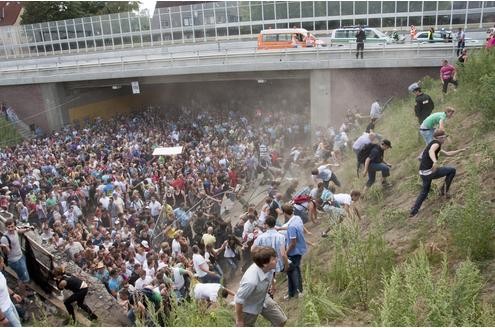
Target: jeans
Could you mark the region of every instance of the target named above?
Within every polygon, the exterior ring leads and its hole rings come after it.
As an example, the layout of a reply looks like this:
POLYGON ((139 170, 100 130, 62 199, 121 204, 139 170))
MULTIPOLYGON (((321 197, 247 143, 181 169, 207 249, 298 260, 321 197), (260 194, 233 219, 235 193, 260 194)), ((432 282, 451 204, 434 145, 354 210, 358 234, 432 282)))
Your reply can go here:
POLYGON ((341 184, 334 173, 332 171, 332 174, 330 178, 331 179, 327 181, 323 181, 323 183, 324 187, 328 189, 329 185, 329 182, 332 181, 336 186, 340 187, 341 185, 341 184))
POLYGON ((459 40, 457 44, 457 50, 456 52, 458 58, 460 54, 460 53, 465 46, 465 41, 463 40, 459 40))
POLYGON ((434 129, 421 129, 421 127, 419 131, 424 140, 427 146, 433 139, 434 129))
POLYGON ((8 326, 13 327, 22 327, 19 315, 13 303, 11 303, 10 307, 4 313, 4 314, 8 321, 9 321, 8 326))
POLYGON ((422 189, 415 202, 411 210, 411 214, 417 214, 423 202, 427 197, 431 186, 432 180, 442 178, 440 177, 445 177, 445 192, 448 192, 451 184, 454 178, 456 173, 456 169, 452 167, 444 166, 446 167, 441 167, 436 169, 432 174, 425 176, 421 175, 422 180, 423 184, 422 189))
POLYGON ((448 84, 451 83, 457 88, 458 84, 458 82, 451 77, 449 79, 443 80, 443 90, 442 88, 443 93, 447 93, 448 84))
POLYGON ((77 305, 88 314, 91 320, 93 320, 97 318, 97 317, 88 306, 84 303, 86 295, 88 291, 88 288, 82 288, 75 292, 64 301, 64 304, 69 314, 70 314, 74 321, 76 320, 75 315, 74 308, 72 305, 73 302, 77 302, 77 305))
POLYGON ((297 293, 301 293, 303 290, 302 282, 302 278, 300 266, 302 255, 293 255, 288 257, 290 262, 288 272, 287 270, 288 282, 288 297, 294 297, 297 293))
POLYGON ((227 267, 227 271, 228 275, 227 276, 228 280, 229 280, 233 277, 238 266, 237 261, 235 257, 233 258, 227 257, 226 256, 225 261, 227 267))
POLYGON ((389 176, 390 174, 389 172, 390 168, 384 163, 370 163, 368 169, 368 180, 366 184, 367 187, 371 187, 375 181, 377 171, 381 171, 382 173, 382 177, 385 178, 389 176))
POLYGON ((198 277, 198 280, 202 283, 220 283, 221 278, 217 275, 210 274, 206 274, 206 275, 202 277, 198 277))
POLYGON ((361 163, 359 163, 359 153, 361 149, 354 149, 353 147, 353 150, 356 156, 357 172, 357 176, 359 176, 359 172, 361 165, 361 163))
POLYGON ((363 59, 364 46, 364 42, 356 42, 357 46, 356 59, 358 59, 359 55, 360 52, 361 54, 361 59, 363 59))
POLYGON ((8 265, 15 271, 18 277, 22 282, 27 283, 30 281, 29 273, 28 273, 27 269, 26 260, 24 256, 24 254, 18 261, 14 262, 8 261, 8 265))

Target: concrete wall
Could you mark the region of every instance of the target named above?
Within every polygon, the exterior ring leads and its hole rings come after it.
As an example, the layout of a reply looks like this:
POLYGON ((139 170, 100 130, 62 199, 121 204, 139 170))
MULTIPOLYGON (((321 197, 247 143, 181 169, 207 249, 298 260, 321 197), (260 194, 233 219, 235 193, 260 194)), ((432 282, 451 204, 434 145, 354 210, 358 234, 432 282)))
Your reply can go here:
POLYGON ((319 125, 323 125, 329 123, 335 127, 338 128, 344 119, 347 109, 354 109, 363 114, 369 115, 371 103, 377 98, 382 105, 389 97, 404 97, 408 95, 407 87, 412 83, 421 79, 428 75, 432 77, 436 78, 438 74, 439 68, 435 67, 426 67, 422 68, 402 68, 360 69, 341 69, 320 71, 316 74, 310 76, 316 80, 311 82, 312 92, 311 114, 318 114, 316 118, 312 117, 312 123, 319 125), (329 84, 331 92, 329 102, 325 105, 322 101, 321 92, 327 89, 329 84), (320 106, 324 108, 313 108, 313 99, 320 106), (313 85, 320 90, 314 91, 313 85), (313 97, 313 92, 320 94, 313 97), (327 83, 328 85, 320 85, 321 83, 327 83))
POLYGON ((111 85, 98 88, 73 88, 64 83, 57 83, 0 87, 0 101, 4 101, 14 108, 20 118, 28 124, 34 123, 47 131, 60 128, 63 124, 86 118, 102 117, 107 118, 117 113, 123 113, 144 108, 149 105, 159 106, 164 110, 174 110, 193 101, 202 105, 229 104, 228 109, 254 110, 258 108, 265 110, 273 110, 306 111, 312 115, 313 124, 324 125, 331 124, 336 127, 342 124, 347 108, 354 108, 366 115, 372 102, 377 97, 382 103, 390 96, 398 97, 407 95, 407 86, 427 75, 437 77, 438 67, 430 68, 387 68, 333 69, 308 71, 303 77, 293 78, 269 78, 263 84, 252 78, 244 80, 158 84, 140 84, 141 94, 133 95, 130 86, 124 85, 119 90, 112 90, 111 85))
POLYGON ((34 84, 36 85, 5 86, 0 88, 0 102, 3 102, 12 107, 15 111, 18 117, 28 125, 34 123, 46 130, 49 128, 48 121, 46 114, 46 105, 44 101, 45 96, 43 90, 44 89, 42 84, 34 84))

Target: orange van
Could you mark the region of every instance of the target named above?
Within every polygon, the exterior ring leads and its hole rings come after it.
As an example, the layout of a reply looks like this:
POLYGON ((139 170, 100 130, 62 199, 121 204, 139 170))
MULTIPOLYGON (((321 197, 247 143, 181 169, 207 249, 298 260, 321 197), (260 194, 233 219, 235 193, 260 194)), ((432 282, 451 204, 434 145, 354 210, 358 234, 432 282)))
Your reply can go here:
POLYGON ((286 29, 271 29, 263 30, 259 33, 258 38, 258 49, 277 49, 286 48, 309 47, 326 46, 326 44, 320 40, 316 39, 312 34, 309 34, 309 39, 307 43, 306 41, 308 34, 308 30, 301 28, 290 28, 286 29))

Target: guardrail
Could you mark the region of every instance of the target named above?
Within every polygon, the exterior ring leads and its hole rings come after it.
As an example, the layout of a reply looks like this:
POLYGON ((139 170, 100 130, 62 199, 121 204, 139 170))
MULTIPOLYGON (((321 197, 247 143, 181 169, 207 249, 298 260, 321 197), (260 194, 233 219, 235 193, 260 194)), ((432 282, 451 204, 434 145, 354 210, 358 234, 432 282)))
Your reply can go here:
MULTIPOLYGON (((351 43, 346 45, 320 48, 293 48, 277 50, 259 50, 252 47, 247 48, 184 50, 182 46, 180 51, 151 51, 142 55, 143 50, 128 51, 121 55, 108 55, 101 57, 98 54, 56 57, 39 61, 30 59, 10 61, 0 63, 1 85, 31 83, 70 81, 138 76, 171 75, 180 74, 267 70, 343 68, 359 65, 355 58, 355 44, 351 43)), ((366 67, 423 66, 425 61, 429 60, 435 65, 441 65, 437 61, 444 58, 454 58, 456 54, 456 44, 429 44, 418 43, 401 45, 371 45, 365 48, 365 59, 366 67)), ((481 48, 482 44, 470 44, 469 48, 481 48)))

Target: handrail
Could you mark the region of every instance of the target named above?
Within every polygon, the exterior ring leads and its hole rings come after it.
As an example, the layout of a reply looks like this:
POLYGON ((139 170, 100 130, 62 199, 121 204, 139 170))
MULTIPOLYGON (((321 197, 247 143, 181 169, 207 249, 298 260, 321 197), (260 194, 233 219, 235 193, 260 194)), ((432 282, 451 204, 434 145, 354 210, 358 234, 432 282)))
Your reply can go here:
MULTIPOLYGON (((176 52, 172 51, 164 52, 139 53, 136 51, 126 52, 122 55, 110 57, 106 56, 102 58, 95 56, 54 57, 52 61, 44 60, 40 62, 29 59, 11 61, 7 63, 0 63, 1 84, 8 84, 17 79, 24 78, 47 78, 73 75, 79 73, 83 74, 88 69, 87 73, 131 72, 146 71, 148 65, 140 64, 162 64, 162 68, 166 67, 177 68, 213 68, 227 64, 239 67, 248 66, 255 67, 260 64, 268 64, 277 65, 279 70, 292 63, 297 64, 304 63, 305 67, 323 68, 339 61, 348 64, 353 57, 354 47, 350 46, 319 48, 291 48, 279 50, 259 50, 253 47, 216 50, 206 49, 200 50, 176 52), (91 71, 92 67, 97 67, 98 71, 91 71), (55 74, 50 74, 51 70, 55 74)), ((381 45, 365 48, 366 59, 380 59, 385 63, 389 60, 405 59, 416 60, 420 58, 438 59, 449 58, 454 58, 456 49, 455 45, 417 44, 404 46, 394 45, 381 45)), ((483 45, 471 46, 472 49, 483 45)))
MULTIPOLYGON (((227 50, 220 52, 215 52, 210 50, 202 51, 187 52, 179 53, 183 56, 177 56, 178 53, 169 52, 167 57, 159 54, 151 54, 155 57, 149 60, 150 54, 138 55, 121 56, 110 58, 97 58, 93 59, 89 58, 84 61, 80 60, 64 61, 59 61, 51 63, 29 63, 21 66, 22 60, 11 62, 11 65, 0 65, 0 72, 11 71, 14 69, 19 70, 29 70, 31 66, 35 65, 34 71, 40 68, 68 67, 90 65, 94 65, 103 66, 109 64, 120 63, 121 61, 132 62, 139 62, 160 61, 173 57, 174 60, 189 60, 193 58, 217 58, 222 59, 240 57, 258 57, 262 56, 269 57, 273 57, 279 54, 286 59, 288 55, 299 56, 305 56, 309 54, 317 55, 330 54, 346 54, 350 52, 346 49, 325 49, 313 48, 309 49, 305 48, 301 49, 283 49, 283 51, 264 50, 260 50, 249 48, 250 51, 240 51, 234 48, 231 53, 227 50), (113 60, 111 59, 119 58, 119 60, 113 60)), ((411 47, 402 47, 388 48, 382 47, 380 48, 369 48, 365 50, 366 54, 379 53, 385 54, 395 52, 411 52, 411 47)), ((431 51, 450 50, 453 49, 442 47, 421 47, 418 45, 415 49, 417 55, 423 52, 431 51)))

